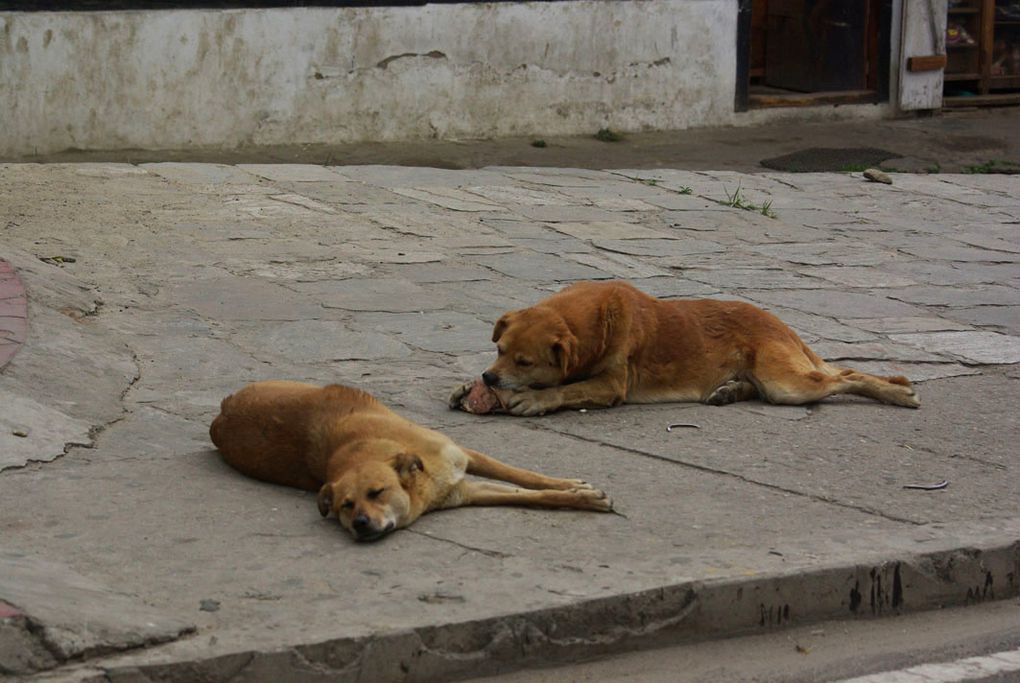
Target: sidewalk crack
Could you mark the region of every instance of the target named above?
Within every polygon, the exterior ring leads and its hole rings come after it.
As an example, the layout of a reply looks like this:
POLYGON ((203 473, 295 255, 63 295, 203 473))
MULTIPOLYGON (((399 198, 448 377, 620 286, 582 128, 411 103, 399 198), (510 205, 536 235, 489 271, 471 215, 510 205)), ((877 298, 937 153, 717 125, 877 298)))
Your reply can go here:
POLYGON ((479 553, 486 556, 504 559, 512 557, 512 554, 494 550, 472 546, 447 538, 409 528, 404 530, 414 534, 429 539, 447 543, 454 545, 469 551, 479 553))
POLYGON ((892 521, 920 527, 925 523, 890 514, 865 506, 851 504, 818 494, 811 494, 778 485, 760 481, 732 472, 687 461, 670 458, 638 449, 605 442, 597 439, 559 431, 553 428, 531 425, 531 428, 584 442, 622 451, 675 465, 713 474, 725 476, 742 482, 836 506, 851 509, 892 521))

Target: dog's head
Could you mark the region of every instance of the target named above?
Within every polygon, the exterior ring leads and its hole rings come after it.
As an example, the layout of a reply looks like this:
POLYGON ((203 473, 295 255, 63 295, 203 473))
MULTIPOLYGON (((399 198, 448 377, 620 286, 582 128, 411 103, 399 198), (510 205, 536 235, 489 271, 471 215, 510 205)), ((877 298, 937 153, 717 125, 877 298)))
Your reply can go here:
POLYGON ((388 460, 368 460, 347 471, 337 481, 324 484, 318 493, 318 508, 323 516, 336 515, 341 525, 359 541, 376 540, 396 529, 405 526, 410 522, 411 498, 409 490, 418 474, 425 470, 419 456, 401 452, 394 455, 388 460))
POLYGON ((569 376, 575 363, 576 338, 558 313, 550 308, 534 307, 505 313, 496 323, 491 340, 496 343, 498 356, 496 362, 481 376, 488 386, 499 389, 517 390, 546 388, 562 384, 569 376))

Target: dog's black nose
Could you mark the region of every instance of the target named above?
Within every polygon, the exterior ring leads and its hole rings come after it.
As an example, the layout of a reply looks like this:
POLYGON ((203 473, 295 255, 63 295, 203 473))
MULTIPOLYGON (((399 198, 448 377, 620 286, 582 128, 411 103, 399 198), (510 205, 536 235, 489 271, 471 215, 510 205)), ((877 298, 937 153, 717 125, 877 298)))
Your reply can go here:
POLYGON ((370 524, 370 520, 365 514, 359 514, 353 518, 352 523, 352 528, 356 531, 362 531, 368 528, 370 524))
POLYGON ((487 371, 482 373, 482 379, 486 386, 492 386, 496 385, 499 381, 499 376, 491 372, 487 371))

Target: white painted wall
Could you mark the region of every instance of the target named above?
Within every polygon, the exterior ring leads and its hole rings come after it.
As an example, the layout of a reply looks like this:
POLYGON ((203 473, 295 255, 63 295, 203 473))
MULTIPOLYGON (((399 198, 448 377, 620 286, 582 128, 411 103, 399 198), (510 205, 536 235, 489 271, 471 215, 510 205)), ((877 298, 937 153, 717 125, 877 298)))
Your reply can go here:
POLYGON ((0 13, 0 155, 9 156, 77 149, 232 147, 249 144, 333 143, 438 138, 475 138, 526 135, 588 134, 606 126, 625 132, 758 122, 767 114, 734 114, 737 0, 575 0, 568 2, 429 5, 421 7, 59 13, 0 13))

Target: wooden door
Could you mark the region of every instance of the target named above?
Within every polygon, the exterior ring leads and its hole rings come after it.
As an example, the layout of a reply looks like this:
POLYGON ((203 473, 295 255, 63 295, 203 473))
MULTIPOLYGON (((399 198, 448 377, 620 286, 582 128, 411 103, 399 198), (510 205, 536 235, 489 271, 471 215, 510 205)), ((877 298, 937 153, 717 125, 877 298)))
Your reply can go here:
POLYGON ((866 88, 868 67, 867 35, 869 2, 850 0, 769 0, 767 8, 767 39, 765 61, 765 84, 774 87, 804 92, 862 90, 866 88))

